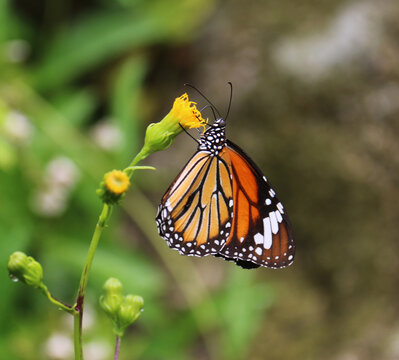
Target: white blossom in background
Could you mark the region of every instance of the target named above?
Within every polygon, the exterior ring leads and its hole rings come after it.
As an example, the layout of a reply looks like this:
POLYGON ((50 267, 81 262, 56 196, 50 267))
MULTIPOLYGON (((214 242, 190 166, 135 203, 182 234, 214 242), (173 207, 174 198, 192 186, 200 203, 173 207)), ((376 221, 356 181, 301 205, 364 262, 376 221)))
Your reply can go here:
POLYGON ((32 210, 37 214, 46 217, 56 217, 61 215, 65 212, 67 205, 67 197, 65 191, 60 190, 56 188, 50 188, 45 188, 38 191, 34 194, 31 203, 32 210))
POLYGON ((73 342, 70 336, 60 333, 54 333, 46 342, 44 346, 44 351, 46 358, 53 360, 69 360, 73 358, 74 349, 73 342))
POLYGON ((48 164, 45 171, 45 180, 49 183, 51 187, 59 187, 71 189, 75 186, 80 176, 79 170, 73 161, 67 157, 63 156, 59 156, 51 160, 48 164))
MULTIPOLYGON (((92 329, 96 323, 96 316, 95 311, 94 311, 92 306, 88 303, 86 304, 85 305, 85 310, 83 319, 82 328, 84 331, 88 331, 92 329)), ((73 332, 74 326, 74 319, 69 314, 65 314, 65 315, 62 320, 62 322, 64 326, 64 328, 68 329, 72 332, 73 332)))
POLYGON ((31 52, 31 48, 30 44, 26 41, 21 39, 14 39, 16 40, 11 40, 7 42, 3 45, 3 50, 4 58, 13 63, 20 63, 26 61, 31 52))
POLYGON ((88 330, 92 329, 96 322, 96 319, 95 312, 92 307, 87 303, 85 306, 85 311, 83 319, 82 327, 84 331, 88 331, 88 330))
POLYGON ((84 359, 87 360, 105 360, 110 358, 113 350, 110 344, 106 343, 107 342, 95 341, 91 341, 84 346, 84 359))
POLYGON ((347 63, 363 56, 372 57, 377 51, 382 28, 383 18, 388 8, 388 1, 379 1, 352 2, 341 10, 327 27, 309 36, 300 38, 296 36, 286 39, 277 44, 273 51, 272 56, 277 66, 306 81, 312 81, 317 80, 328 74, 335 66, 347 63))
POLYGON ((4 132, 7 137, 12 141, 17 143, 24 144, 29 143, 32 137, 34 130, 33 126, 29 119, 25 115, 20 112, 16 111, 10 111, 5 117, 3 127, 4 132))
POLYGON ((80 177, 80 171, 72 160, 64 156, 60 156, 53 159, 48 163, 44 172, 43 185, 33 196, 31 203, 33 211, 39 215, 47 217, 56 217, 62 215, 65 211, 67 207, 69 197, 71 192, 75 187, 80 177))
POLYGON ((123 135, 121 131, 117 126, 112 123, 111 119, 104 119, 99 122, 93 126, 90 132, 93 140, 99 147, 105 150, 110 151, 116 150, 120 147, 123 142, 123 135))

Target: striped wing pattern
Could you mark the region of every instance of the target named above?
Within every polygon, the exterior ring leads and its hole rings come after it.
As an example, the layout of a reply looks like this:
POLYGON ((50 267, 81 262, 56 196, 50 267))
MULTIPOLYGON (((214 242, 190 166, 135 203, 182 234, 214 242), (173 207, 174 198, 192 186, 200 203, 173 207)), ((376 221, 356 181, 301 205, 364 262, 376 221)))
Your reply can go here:
POLYGON ((230 234, 233 208, 232 191, 232 183, 228 164, 216 157, 210 157, 206 151, 198 151, 189 161, 164 195, 158 210, 156 219, 159 233, 167 242, 170 247, 177 250, 184 255, 199 256, 214 255, 218 253, 225 244, 230 234))

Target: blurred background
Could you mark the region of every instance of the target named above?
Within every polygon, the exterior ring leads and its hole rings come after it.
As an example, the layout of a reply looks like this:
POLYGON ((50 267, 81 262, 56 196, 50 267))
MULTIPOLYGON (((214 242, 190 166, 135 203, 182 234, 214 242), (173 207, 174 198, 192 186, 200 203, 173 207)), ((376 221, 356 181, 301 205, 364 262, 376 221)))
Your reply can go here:
POLYGON ((160 120, 169 111, 176 97, 187 91, 201 106, 207 103, 183 84, 189 82, 196 85, 225 113, 229 95, 228 80, 234 84, 233 106, 228 122, 228 137, 245 149, 272 182, 290 215, 297 243, 297 258, 291 267, 281 270, 260 269, 247 271, 216 258, 186 258, 171 250, 157 234, 154 218, 160 197, 197 147, 184 133, 169 150, 150 156, 144 164, 157 167, 157 172, 135 172, 132 189, 115 212, 98 248, 89 283, 84 335, 86 360, 112 359, 114 341, 111 323, 99 309, 98 300, 104 280, 113 275, 123 282, 125 292, 141 295, 145 300, 145 311, 122 340, 121 359, 281 359, 388 360, 399 359, 399 243, 398 239, 399 195, 399 143, 399 3, 394 0, 322 0, 283 1, 144 0, 4 0, 0 2, 0 261, 0 353, 2 359, 72 359, 72 319, 49 304, 36 290, 10 281, 5 267, 9 255, 16 250, 26 251, 43 264, 46 283, 54 296, 73 304, 93 228, 102 205, 94 192, 106 171, 125 167, 141 147, 146 125, 160 120))

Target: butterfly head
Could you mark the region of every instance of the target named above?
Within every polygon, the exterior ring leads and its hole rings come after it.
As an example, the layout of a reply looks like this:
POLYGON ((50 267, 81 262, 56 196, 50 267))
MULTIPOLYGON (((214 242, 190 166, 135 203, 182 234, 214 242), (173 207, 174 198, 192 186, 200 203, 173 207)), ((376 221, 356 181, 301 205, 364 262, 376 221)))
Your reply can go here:
POLYGON ((210 154, 214 156, 218 155, 223 148, 225 144, 226 140, 225 133, 225 128, 226 124, 225 120, 221 118, 217 118, 214 122, 204 133, 199 140, 199 145, 198 149, 210 152, 210 154))
POLYGON ((214 127, 220 127, 224 129, 226 125, 226 121, 222 118, 217 118, 212 125, 214 127))

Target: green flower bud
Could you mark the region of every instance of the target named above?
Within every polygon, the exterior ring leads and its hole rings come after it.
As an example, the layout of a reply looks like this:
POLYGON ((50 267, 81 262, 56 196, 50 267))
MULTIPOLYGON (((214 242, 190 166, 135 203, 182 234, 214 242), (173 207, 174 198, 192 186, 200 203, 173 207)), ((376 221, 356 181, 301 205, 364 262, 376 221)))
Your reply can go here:
POLYGON ((8 269, 10 277, 14 280, 20 281, 30 286, 37 288, 41 287, 44 284, 42 283, 43 277, 43 270, 40 264, 33 258, 26 255, 25 253, 17 251, 12 254, 9 258, 8 265, 8 269))
POLYGON ((24 252, 17 251, 10 255, 8 263, 8 269, 10 276, 12 276, 20 280, 21 277, 23 277, 23 270, 25 267, 27 260, 27 256, 24 252))
POLYGON ((152 123, 147 127, 145 137, 145 142, 144 149, 148 154, 159 151, 167 149, 172 143, 177 135, 178 128, 176 132, 168 131, 167 127, 165 127, 165 123, 160 122, 156 123, 152 123))
POLYGON ((137 320, 143 310, 144 305, 144 301, 141 296, 133 295, 128 295, 124 298, 120 307, 118 315, 119 321, 119 331, 123 334, 126 328, 137 320))
POLYGON ((123 300, 122 291, 122 284, 118 279, 114 278, 109 278, 105 283, 103 287, 104 294, 100 298, 100 304, 102 308, 114 321, 117 320, 118 314, 119 309, 123 300))

